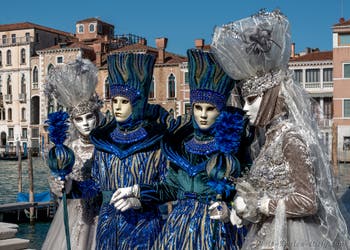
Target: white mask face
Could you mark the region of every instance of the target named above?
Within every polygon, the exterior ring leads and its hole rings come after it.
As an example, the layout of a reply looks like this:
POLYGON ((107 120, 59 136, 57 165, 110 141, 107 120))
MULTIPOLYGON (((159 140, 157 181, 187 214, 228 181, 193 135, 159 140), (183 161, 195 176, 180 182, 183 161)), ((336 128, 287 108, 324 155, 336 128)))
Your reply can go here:
POLYGON ((97 124, 97 120, 95 115, 93 113, 89 112, 75 117, 74 119, 73 117, 73 123, 76 128, 81 135, 86 137, 87 136, 89 135, 91 131, 95 128, 97 124))
POLYGON ((220 113, 218 109, 213 105, 209 103, 194 103, 193 106, 193 113, 195 120, 195 121, 200 129, 203 130, 209 129, 215 122, 220 113))
POLYGON ((117 96, 112 99, 112 105, 113 113, 118 123, 119 122, 123 122, 127 120, 130 116, 132 113, 132 106, 130 101, 128 98, 121 96, 117 96))
POLYGON ((257 115, 261 105, 262 97, 262 96, 257 95, 255 96, 250 96, 245 98, 245 104, 243 108, 244 111, 246 111, 246 115, 247 115, 252 125, 256 122, 257 115))

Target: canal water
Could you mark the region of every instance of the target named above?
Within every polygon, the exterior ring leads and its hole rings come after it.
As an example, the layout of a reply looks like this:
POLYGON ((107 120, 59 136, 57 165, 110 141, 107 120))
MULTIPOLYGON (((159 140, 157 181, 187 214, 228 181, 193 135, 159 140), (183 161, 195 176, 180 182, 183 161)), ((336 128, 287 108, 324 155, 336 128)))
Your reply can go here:
MULTIPOLYGON (((18 161, 6 161, 0 160, 0 204, 16 202, 18 187, 18 161)), ((41 249, 42 244, 44 240, 49 227, 51 222, 38 222, 31 226, 29 223, 23 223, 19 224, 19 230, 16 236, 21 238, 30 239, 29 249, 41 249)), ((38 157, 33 157, 33 164, 34 192, 37 193, 47 191, 49 191, 49 185, 47 179, 49 175, 50 171, 45 162, 42 158, 38 157)), ((28 160, 22 160, 22 191, 27 193, 29 188, 28 165, 28 160)))

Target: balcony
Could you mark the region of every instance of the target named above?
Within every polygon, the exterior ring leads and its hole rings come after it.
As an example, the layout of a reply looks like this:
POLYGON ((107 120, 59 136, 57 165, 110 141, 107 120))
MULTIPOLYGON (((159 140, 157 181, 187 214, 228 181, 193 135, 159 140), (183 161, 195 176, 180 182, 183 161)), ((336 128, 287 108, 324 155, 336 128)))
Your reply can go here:
POLYGON ((313 82, 309 83, 305 83, 305 87, 306 89, 310 89, 321 88, 321 83, 319 82, 313 82))
POLYGON ((317 122, 320 129, 324 129, 331 128, 333 123, 333 120, 332 119, 328 119, 324 118, 322 119, 318 119, 318 121, 317 122))
POLYGON ((20 93, 19 96, 19 100, 21 103, 25 103, 26 101, 26 93, 20 93))
POLYGON ((12 95, 10 94, 8 94, 4 96, 4 98, 6 103, 12 103, 12 95))
POLYGON ((39 89, 39 86, 38 82, 33 82, 32 85, 32 89, 39 89))
POLYGON ((0 43, 0 47, 5 47, 17 45, 23 45, 28 44, 32 42, 34 42, 34 37, 30 36, 26 36, 22 37, 17 37, 14 39, 11 37, 6 38, 2 38, 0 43))

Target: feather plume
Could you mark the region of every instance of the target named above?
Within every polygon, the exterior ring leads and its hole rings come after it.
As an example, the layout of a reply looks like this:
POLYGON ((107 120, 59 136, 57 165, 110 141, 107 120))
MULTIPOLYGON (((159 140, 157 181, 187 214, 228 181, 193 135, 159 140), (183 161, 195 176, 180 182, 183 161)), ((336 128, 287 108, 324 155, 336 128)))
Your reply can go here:
POLYGON ((223 111, 217 119, 215 129, 215 137, 219 151, 226 153, 237 153, 240 145, 240 142, 243 131, 244 120, 242 115, 238 113, 231 113, 223 111))
POLYGON ((69 125, 68 120, 69 116, 67 112, 59 111, 58 112, 54 112, 49 114, 48 116, 48 120, 44 122, 49 125, 48 129, 49 133, 49 137, 50 139, 56 146, 63 145, 63 144, 67 137, 67 131, 69 127, 69 125))

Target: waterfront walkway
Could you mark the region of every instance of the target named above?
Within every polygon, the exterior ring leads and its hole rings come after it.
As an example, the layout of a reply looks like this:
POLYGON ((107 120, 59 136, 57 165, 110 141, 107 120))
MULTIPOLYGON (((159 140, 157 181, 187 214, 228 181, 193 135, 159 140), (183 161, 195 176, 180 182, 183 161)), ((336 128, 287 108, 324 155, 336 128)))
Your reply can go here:
POLYGON ((26 239, 16 238, 16 234, 18 230, 18 225, 10 223, 8 223, 0 222, 0 250, 9 250, 26 249, 28 248, 30 241, 31 240, 26 239))

